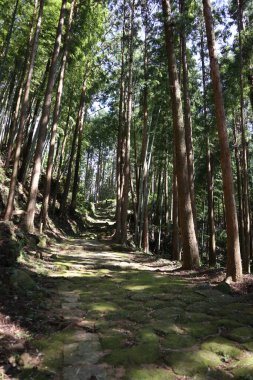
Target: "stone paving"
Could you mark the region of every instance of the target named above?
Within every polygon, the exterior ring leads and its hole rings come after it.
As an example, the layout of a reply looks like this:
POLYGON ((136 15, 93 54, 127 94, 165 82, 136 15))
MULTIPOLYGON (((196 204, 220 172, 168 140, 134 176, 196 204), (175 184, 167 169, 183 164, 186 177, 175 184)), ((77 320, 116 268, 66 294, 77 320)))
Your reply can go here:
POLYGON ((253 301, 250 297, 234 296, 222 293, 210 285, 192 283, 169 273, 178 265, 165 260, 155 260, 142 254, 115 252, 110 244, 94 240, 75 239, 51 246, 52 251, 55 255, 54 264, 57 269, 52 274, 57 282, 61 308, 60 312, 68 326, 62 331, 41 344, 45 366, 59 374, 61 380, 111 380, 115 379, 144 380, 148 379, 167 380, 191 379, 200 380, 253 379, 253 301))

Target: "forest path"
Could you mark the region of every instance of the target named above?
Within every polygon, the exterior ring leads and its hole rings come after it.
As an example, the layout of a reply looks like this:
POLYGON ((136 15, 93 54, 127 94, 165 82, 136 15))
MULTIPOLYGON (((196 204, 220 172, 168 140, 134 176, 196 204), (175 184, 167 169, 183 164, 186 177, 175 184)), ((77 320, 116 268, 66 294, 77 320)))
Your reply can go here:
POLYGON ((253 378, 253 316, 252 299, 222 293, 210 285, 182 278, 178 272, 172 272, 177 264, 164 259, 159 259, 148 255, 115 251, 115 246, 106 241, 75 239, 69 239, 61 243, 52 245, 50 249, 53 254, 55 269, 51 275, 57 287, 60 301, 58 311, 64 320, 65 328, 60 332, 40 342, 39 347, 44 355, 44 362, 46 367, 59 373, 59 380, 101 380, 126 379, 137 380, 153 379, 157 380, 196 379, 200 380, 247 379, 253 378))

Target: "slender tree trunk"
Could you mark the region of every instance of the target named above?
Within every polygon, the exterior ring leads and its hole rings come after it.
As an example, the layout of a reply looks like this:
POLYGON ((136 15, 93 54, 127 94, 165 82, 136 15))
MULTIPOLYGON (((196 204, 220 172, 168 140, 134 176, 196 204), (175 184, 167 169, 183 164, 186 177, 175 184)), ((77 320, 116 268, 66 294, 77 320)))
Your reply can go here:
POLYGON ((30 123, 30 128, 27 134, 26 140, 25 144, 21 153, 21 159, 22 163, 19 170, 18 175, 18 181, 23 183, 24 185, 26 178, 27 170, 29 166, 31 159, 32 154, 31 145, 33 140, 34 130, 35 132, 36 121, 39 115, 39 112, 42 98, 40 94, 43 93, 45 87, 50 65, 50 61, 49 59, 44 73, 43 78, 39 86, 37 93, 37 99, 35 105, 32 119, 30 123))
POLYGON ((51 106, 51 102, 53 90, 55 82, 57 63, 60 51, 65 15, 65 11, 67 0, 62 0, 62 4, 61 8, 59 21, 56 36, 52 59, 49 71, 48 81, 42 111, 42 113, 38 128, 39 128, 39 132, 35 154, 33 169, 30 188, 29 194, 26 214, 24 220, 24 225, 28 231, 33 231, 34 227, 34 220, 36 205, 36 201, 41 170, 42 158, 43 149, 46 137, 47 127, 49 119, 51 106))
POLYGON ((79 176, 81 157, 82 151, 83 129, 84 121, 85 117, 86 101, 87 101, 86 96, 86 76, 83 84, 80 102, 78 116, 77 120, 78 130, 78 141, 76 159, 76 160, 73 185, 72 196, 70 207, 70 211, 73 213, 75 211, 76 207, 78 190, 79 186, 79 176))
POLYGON ((116 212, 115 216, 116 222, 116 229, 114 237, 115 241, 120 242, 122 226, 121 221, 122 192, 123 183, 122 162, 123 137, 123 132, 125 121, 124 114, 125 82, 125 44, 126 12, 126 1, 124 0, 123 3, 123 28, 121 42, 121 67, 120 88, 119 111, 118 129, 117 150, 116 167, 117 183, 116 206, 116 212))
POLYGON ((233 130, 234 138, 234 147, 236 166, 236 172, 237 190, 238 206, 239 226, 240 248, 242 256, 242 258, 245 254, 245 242, 243 234, 244 234, 244 225, 242 199, 241 193, 242 195, 241 176, 242 178, 241 171, 239 145, 237 127, 237 123, 235 119, 234 122, 234 126, 233 130))
POLYGON ((216 45, 210 0, 203 0, 203 5, 206 28, 210 61, 211 75, 213 86, 216 120, 218 131, 221 155, 221 164, 223 180, 224 197, 226 217, 227 233, 227 275, 228 281, 231 277, 234 281, 240 280, 242 276, 242 271, 240 250, 237 215, 234 193, 234 189, 230 154, 228 140, 223 96, 218 62, 216 49, 216 45))
POLYGON ((133 42, 134 24, 135 4, 135 0, 132 0, 130 5, 129 28, 129 50, 128 67, 127 90, 127 95, 126 102, 127 100, 126 109, 126 122, 124 134, 124 149, 125 155, 124 155, 123 178, 124 176, 123 193, 121 211, 121 244, 125 244, 127 241, 127 220, 128 206, 129 188, 130 166, 130 136, 132 121, 132 109, 133 87, 133 42))
MULTIPOLYGON (((197 231, 196 208, 195 197, 194 174, 194 158, 192 138, 192 125, 191 108, 189 90, 189 82, 188 73, 187 56, 186 41, 185 28, 185 24, 180 36, 181 44, 181 55, 182 73, 183 95, 183 104, 185 133, 186 145, 187 157, 188 167, 189 183, 190 191, 195 228, 195 233, 197 237, 197 231)), ((185 0, 181 0, 181 5, 180 10, 182 15, 186 16, 187 11, 185 4, 185 0)))
POLYGON ((209 266, 215 266, 216 264, 216 249, 215 232, 214 209, 214 185, 213 166, 210 148, 209 137, 207 140, 207 171, 208 193, 208 224, 209 242, 208 246, 209 250, 209 266))
POLYGON ((38 45, 40 31, 41 27, 43 12, 44 4, 44 0, 40 1, 37 23, 32 45, 31 54, 30 56, 28 72, 21 109, 20 116, 20 123, 18 133, 16 140, 16 147, 15 152, 14 165, 11 180, 8 197, 7 204, 4 217, 4 220, 7 221, 12 217, 14 205, 15 192, 17 180, 19 163, 24 130, 25 122, 27 115, 27 110, 29 103, 29 99, 31 83, 33 74, 35 61, 38 45))
POLYGON ((183 267, 186 269, 191 269, 199 266, 199 255, 198 244, 195 232, 194 219, 192 209, 188 170, 187 154, 183 114, 180 87, 178 77, 176 60, 174 48, 170 0, 162 0, 164 20, 166 46, 167 52, 169 77, 171 93, 173 119, 173 123, 176 151, 176 165, 178 184, 178 189, 180 213, 180 218, 183 246, 183 267))
MULTIPOLYGON (((64 191, 61 203, 60 211, 61 215, 62 215, 66 214, 67 208, 67 200, 69 192, 71 182, 72 170, 75 154, 77 141, 78 140, 79 130, 83 127, 83 123, 86 103, 85 104, 86 96, 86 86, 87 74, 85 71, 85 77, 83 83, 81 97, 79 107, 78 115, 75 126, 74 132, 71 149, 68 167, 67 175, 64 187, 64 191)), ((79 166, 78 169, 79 171, 79 166)))
POLYGON ((209 128, 207 125, 207 100, 206 79, 205 58, 204 41, 204 37, 202 25, 201 26, 201 52, 200 50, 202 69, 202 76, 204 112, 204 125, 207 136, 206 145, 207 143, 207 184, 208 206, 208 232, 209 238, 208 242, 209 264, 211 266, 216 266, 216 246, 215 231, 214 208, 214 186, 213 167, 213 163, 211 157, 211 153, 209 135, 210 133, 209 128))
POLYGON ((64 157, 65 150, 67 139, 67 134, 69 126, 71 112, 72 102, 72 97, 70 100, 68 113, 65 130, 64 131, 64 135, 62 143, 61 148, 59 163, 57 171, 55 187, 52 199, 52 213, 54 216, 55 212, 55 209, 58 192, 60 183, 62 166, 64 157))
POLYGON ((14 148, 13 143, 16 131, 20 107, 23 92, 24 76, 25 75, 22 75, 22 79, 20 80, 19 84, 16 89, 13 102, 13 107, 10 125, 8 133, 7 152, 5 163, 5 168, 6 172, 8 171, 12 154, 14 148))
POLYGON ((10 44, 14 26, 15 21, 19 4, 19 0, 16 0, 15 6, 13 12, 11 21, 7 35, 4 49, 1 55, 0 62, 0 82, 1 84, 2 80, 6 59, 8 55, 10 44))
POLYGON ((136 242, 139 248, 144 247, 144 241, 145 243, 145 248, 144 252, 148 253, 147 249, 148 249, 147 243, 148 237, 143 234, 148 234, 148 221, 147 217, 144 224, 144 214, 145 216, 144 210, 148 207, 143 203, 148 201, 144 195, 147 184, 147 161, 148 139, 148 45, 147 41, 148 35, 148 5, 146 0, 143 6, 143 21, 145 30, 144 51, 144 82, 143 97, 143 120, 142 143, 139 180, 138 193, 139 191, 137 206, 138 204, 137 213, 137 220, 135 232, 135 236, 136 242), (143 228, 145 223, 145 229, 143 228))
POLYGON ((47 164, 46 175, 44 187, 44 191, 42 205, 41 214, 42 228, 44 229, 46 226, 48 215, 49 202, 51 187, 54 157, 57 131, 63 92, 65 75, 69 49, 69 42, 70 34, 72 26, 74 10, 76 4, 76 0, 73 0, 71 6, 68 24, 68 28, 66 33, 63 51, 63 55, 61 65, 60 75, 59 80, 55 105, 51 133, 50 145, 47 164))
POLYGON ((178 193, 178 188, 177 177, 175 152, 174 154, 174 158, 173 179, 173 213, 172 222, 173 226, 172 237, 172 256, 173 260, 180 261, 181 259, 181 250, 180 246, 181 246, 180 242, 179 221, 179 214, 178 193))
POLYGON ((242 139, 242 196, 243 212, 244 232, 243 236, 245 249, 242 253, 242 265, 244 274, 250 273, 250 219, 249 202, 248 179, 248 173, 247 150, 247 145, 245 129, 244 112, 244 96, 243 73, 243 61, 242 42, 242 38, 241 34, 243 30, 243 24, 242 5, 240 0, 237 0, 238 25, 239 41, 239 49, 240 77, 240 123, 242 139))

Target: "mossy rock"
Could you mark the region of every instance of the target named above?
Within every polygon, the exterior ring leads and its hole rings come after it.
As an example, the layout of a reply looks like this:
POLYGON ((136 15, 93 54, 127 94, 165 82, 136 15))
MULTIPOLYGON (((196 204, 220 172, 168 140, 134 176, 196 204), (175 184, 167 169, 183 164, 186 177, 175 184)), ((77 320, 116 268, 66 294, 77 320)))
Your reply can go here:
POLYGON ((185 319, 189 321, 196 322, 198 322, 209 321, 213 319, 213 316, 211 316, 205 313, 191 312, 187 312, 185 315, 185 319))
POLYGON ((189 347, 193 347, 197 342, 197 340, 193 338, 193 337, 189 335, 169 334, 169 335, 162 339, 161 342, 163 349, 171 349, 171 350, 184 348, 189 347))
POLYGON ((165 319, 165 320, 170 318, 173 316, 177 317, 184 314, 184 310, 182 308, 174 307, 164 307, 164 308, 157 310, 156 310, 152 312, 152 317, 156 319, 162 320, 165 319))
POLYGON ((244 347, 249 351, 252 351, 253 353, 253 341, 249 341, 251 342, 244 343, 243 346, 244 347))
POLYGON ((231 286, 228 283, 224 282, 220 282, 215 288, 222 293, 230 295, 233 293, 231 286))
POLYGON ((66 331, 56 333, 42 339, 33 342, 34 346, 38 348, 43 354, 43 364, 46 368, 51 370, 55 370, 59 369, 62 364, 63 354, 63 348, 65 344, 74 342, 73 334, 73 330, 64 330, 66 331))
POLYGON ((16 262, 20 254, 21 248, 19 243, 16 238, 14 230, 14 224, 11 222, 0 222, 0 265, 8 267, 13 266, 16 262))
POLYGON ((149 319, 149 318, 146 312, 142 310, 136 310, 138 311, 134 311, 130 313, 129 312, 128 319, 131 321, 133 321, 137 323, 144 323, 148 321, 149 319))
POLYGON ((183 327, 186 333, 196 338, 198 338, 202 339, 210 335, 217 333, 217 327, 215 323, 207 322, 203 322, 201 323, 188 323, 183 325, 183 327))
POLYGON ((135 368, 128 370, 125 376, 125 380, 176 380, 176 377, 170 370, 161 368, 152 368, 146 367, 148 368, 138 369, 140 368, 135 368))
POLYGON ((115 321, 128 318, 129 317, 129 313, 127 311, 123 310, 117 310, 117 311, 110 313, 109 313, 105 316, 106 320, 111 321, 115 321))
POLYGON ((205 342, 201 345, 201 349, 213 352, 222 357, 226 359, 230 359, 231 358, 235 359, 240 357, 242 354, 242 350, 234 343, 229 340, 226 339, 221 337, 214 337, 216 338, 212 338, 205 342))
POLYGON ((122 348, 124 347, 124 343, 126 339, 126 335, 120 334, 116 332, 108 332, 107 334, 100 336, 100 339, 101 347, 106 350, 107 349, 113 349, 122 348))
POLYGON ((235 377, 235 379, 242 380, 253 380, 253 355, 249 355, 242 359, 238 362, 236 366, 232 371, 232 372, 235 377))
POLYGON ((181 375, 189 376, 198 374, 205 375, 209 372, 211 368, 215 368, 222 364, 222 362, 219 357, 219 356, 212 352, 203 350, 198 350, 200 351, 186 352, 182 353, 182 352, 173 353, 169 353, 168 357, 166 358, 166 362, 171 366, 176 374, 181 375))
POLYGON ((253 328, 245 326, 246 327, 240 327, 233 330, 228 334, 228 337, 231 339, 241 343, 245 343, 253 339, 253 328))
POLYGON ((9 282, 10 280, 10 285, 19 293, 25 293, 28 291, 32 291, 37 290, 37 286, 35 282, 31 277, 29 274, 22 270, 18 269, 14 269, 11 274, 10 277, 9 282))
POLYGON ((137 340, 142 344, 152 345, 157 346, 159 343, 159 338, 155 333, 153 329, 151 328, 145 327, 147 328, 142 329, 137 336, 137 340))
POLYGON ((221 327, 225 329, 229 329, 229 330, 237 328, 242 326, 242 324, 237 321, 230 319, 223 318, 218 320, 217 321, 216 323, 218 327, 221 327))
POLYGON ((141 343, 141 344, 128 348, 121 349, 115 350, 105 358, 106 362, 114 366, 123 366, 128 367, 136 365, 146 364, 150 364, 154 363, 159 359, 160 355, 159 345, 157 343, 153 344, 154 343, 141 343))
POLYGON ((162 335, 173 334, 186 334, 184 330, 179 326, 176 324, 175 323, 173 319, 168 319, 167 321, 165 320, 153 320, 152 323, 153 329, 162 335))
POLYGON ((39 236, 39 240, 38 247, 41 248, 46 248, 47 246, 47 242, 48 238, 47 235, 41 235, 39 236))
POLYGON ((138 293, 131 295, 131 299, 135 301, 141 301, 145 302, 151 299, 153 299, 153 295, 148 293, 138 293))
POLYGON ((209 302, 200 301, 191 304, 186 307, 186 310, 190 312, 203 313, 209 314, 209 311, 211 306, 209 302))

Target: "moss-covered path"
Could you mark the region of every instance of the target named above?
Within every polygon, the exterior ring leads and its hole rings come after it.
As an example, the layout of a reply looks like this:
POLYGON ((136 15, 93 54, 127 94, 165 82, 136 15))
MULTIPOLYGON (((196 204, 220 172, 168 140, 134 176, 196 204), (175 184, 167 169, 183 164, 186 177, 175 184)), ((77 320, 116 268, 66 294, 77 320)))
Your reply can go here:
POLYGON ((37 344, 44 356, 44 366, 57 373, 61 380, 122 379, 140 380, 151 379, 208 379, 219 380, 232 378, 249 380, 253 378, 253 309, 249 298, 237 297, 224 294, 207 284, 196 284, 169 273, 173 268, 172 264, 165 260, 155 260, 140 254, 115 252, 109 244, 93 240, 69 240, 61 244, 56 244, 51 247, 54 260, 54 270, 51 274, 58 288, 59 300, 59 311, 66 323, 64 330, 48 338, 40 340, 37 344))

